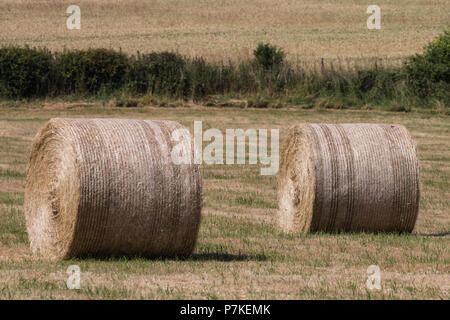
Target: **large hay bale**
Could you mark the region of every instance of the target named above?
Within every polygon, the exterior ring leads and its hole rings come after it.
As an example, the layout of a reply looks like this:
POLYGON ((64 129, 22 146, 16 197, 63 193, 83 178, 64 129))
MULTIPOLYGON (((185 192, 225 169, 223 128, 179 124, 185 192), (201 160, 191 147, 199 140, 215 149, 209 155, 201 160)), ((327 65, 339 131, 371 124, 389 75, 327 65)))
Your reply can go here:
POLYGON ((418 213, 419 203, 419 169, 414 142, 404 126, 376 124, 301 124, 291 128, 283 144, 278 181, 279 185, 279 206, 278 219, 280 227, 287 232, 314 232, 318 231, 331 232, 347 231, 356 232, 409 232, 413 230, 418 213))
MULTIPOLYGON (((137 255, 152 257, 187 256, 193 251, 199 230, 201 210, 201 174, 199 166, 194 164, 175 165, 171 159, 171 151, 174 145, 180 146, 180 142, 172 141, 171 134, 174 129, 184 129, 180 124, 170 121, 154 121, 115 119, 52 119, 42 128, 33 141, 27 172, 25 203, 26 222, 32 251, 50 259, 63 259, 71 257, 137 255)), ((182 139, 181 147, 193 155, 190 139, 182 139)))

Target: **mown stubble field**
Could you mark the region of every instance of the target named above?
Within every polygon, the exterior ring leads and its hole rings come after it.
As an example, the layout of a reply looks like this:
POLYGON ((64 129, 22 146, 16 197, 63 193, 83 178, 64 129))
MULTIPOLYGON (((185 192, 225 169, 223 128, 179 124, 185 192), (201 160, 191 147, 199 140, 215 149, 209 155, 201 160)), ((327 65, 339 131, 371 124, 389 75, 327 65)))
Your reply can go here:
POLYGON ((333 110, 211 108, 198 106, 171 108, 154 107, 116 108, 93 104, 54 103, 30 104, 19 107, 6 104, 0 105, 0 299, 54 298, 73 299, 91 298, 100 299, 132 298, 161 299, 195 298, 206 299, 325 299, 330 298, 449 299, 450 281, 450 123, 450 116, 427 112, 398 113, 366 110, 359 111, 333 110), (50 262, 31 256, 28 245, 23 208, 26 163, 31 140, 43 123, 51 117, 102 117, 176 120, 191 128, 194 120, 203 120, 203 128, 279 128, 282 140, 289 126, 299 122, 371 122, 403 124, 409 129, 417 143, 420 161, 422 194, 419 217, 413 234, 327 234, 285 235, 277 229, 274 217, 277 209, 277 193, 276 176, 261 176, 257 165, 203 165, 204 193, 203 219, 197 247, 193 256, 186 260, 147 260, 142 258, 101 260, 97 259, 50 262), (81 290, 66 289, 67 266, 78 264, 82 270, 81 290), (367 290, 365 283, 367 278, 366 269, 373 264, 380 266, 382 290, 367 290))

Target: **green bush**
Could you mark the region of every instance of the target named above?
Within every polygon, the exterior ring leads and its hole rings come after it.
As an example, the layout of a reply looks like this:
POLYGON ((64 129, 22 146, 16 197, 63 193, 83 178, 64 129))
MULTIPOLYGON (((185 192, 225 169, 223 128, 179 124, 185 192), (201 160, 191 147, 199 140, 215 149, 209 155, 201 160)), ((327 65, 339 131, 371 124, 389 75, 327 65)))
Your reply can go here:
POLYGON ((257 62, 260 65, 265 69, 270 69, 281 65, 284 59, 285 55, 284 51, 280 49, 273 45, 260 43, 254 51, 254 55, 257 62))
POLYGON ((405 64, 404 69, 406 74, 408 86, 421 98, 425 98, 439 95, 443 92, 449 94, 450 90, 450 28, 424 48, 424 52, 421 54, 417 54, 409 58, 405 64))
POLYGON ((5 47, 0 49, 0 96, 11 98, 33 97, 44 96, 51 94, 51 88, 54 83, 54 73, 52 61, 52 55, 48 50, 42 49, 32 49, 27 47, 23 48, 15 47, 5 47))
POLYGON ((189 82, 186 73, 186 62, 184 58, 178 54, 167 52, 155 53, 140 55, 133 59, 130 66, 129 77, 129 86, 138 93, 150 93, 156 95, 166 95, 176 97, 182 97, 187 95, 189 90, 189 82))
POLYGON ((375 87, 377 78, 377 74, 376 70, 361 70, 357 72, 357 76, 355 77, 355 81, 354 85, 357 92, 365 93, 369 91, 375 87))
POLYGON ((88 93, 92 94, 97 93, 101 89, 108 91, 112 91, 120 88, 125 85, 127 73, 129 68, 129 60, 127 56, 122 53, 106 49, 89 49, 85 50, 66 51, 56 55, 55 64, 58 71, 59 81, 59 89, 62 94, 77 93, 88 93))
POLYGON ((236 83, 236 68, 230 63, 229 65, 217 64, 212 64, 207 62, 202 58, 196 58, 188 62, 188 74, 191 91, 191 95, 194 100, 198 100, 213 94, 224 94, 233 91, 246 90, 238 83, 236 83))

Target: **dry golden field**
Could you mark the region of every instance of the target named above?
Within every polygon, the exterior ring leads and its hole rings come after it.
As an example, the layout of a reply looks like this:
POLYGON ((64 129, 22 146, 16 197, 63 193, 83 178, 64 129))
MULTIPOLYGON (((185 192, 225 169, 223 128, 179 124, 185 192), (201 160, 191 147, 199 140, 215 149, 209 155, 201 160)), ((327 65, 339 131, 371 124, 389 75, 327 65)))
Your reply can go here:
POLYGON ((332 298, 355 299, 450 299, 450 116, 423 111, 406 113, 361 110, 357 111, 320 109, 304 110, 296 108, 268 109, 216 108, 202 106, 117 108, 100 104, 47 102, 22 105, 18 103, 0 105, 0 299, 61 298, 119 299, 134 298, 167 299, 191 298, 212 299, 216 298, 267 299, 325 299, 332 298), (419 217, 413 234, 329 234, 285 235, 277 229, 274 217, 278 206, 276 176, 260 176, 258 165, 203 165, 203 218, 197 247, 193 256, 186 260, 106 259, 71 260, 60 262, 49 262, 31 256, 25 226, 23 204, 26 163, 31 140, 41 126, 51 117, 96 117, 176 120, 191 128, 194 120, 202 120, 204 129, 214 127, 224 132, 224 128, 279 128, 281 140, 286 136, 288 126, 300 122, 367 122, 404 124, 417 142, 422 192, 419 217), (79 265, 82 271, 81 290, 66 289, 67 267, 74 264, 79 265), (373 263, 381 268, 381 290, 367 290, 365 283, 367 278, 366 269, 373 263))
POLYGON ((283 47, 291 61, 317 61, 321 58, 363 60, 374 57, 396 62, 401 58, 419 51, 423 46, 450 24, 450 2, 446 0, 380 0, 373 3, 381 7, 381 30, 368 30, 366 26, 368 1, 354 0, 220 0, 162 0, 138 1, 82 0, 69 2, 60 0, 0 0, 0 45, 13 44, 47 47, 51 49, 101 47, 117 49, 130 53, 169 50, 173 50, 189 56, 203 56, 211 60, 245 59, 250 56, 257 43, 268 42, 283 47), (72 3, 81 7, 81 30, 67 30, 66 25, 66 9, 72 3))

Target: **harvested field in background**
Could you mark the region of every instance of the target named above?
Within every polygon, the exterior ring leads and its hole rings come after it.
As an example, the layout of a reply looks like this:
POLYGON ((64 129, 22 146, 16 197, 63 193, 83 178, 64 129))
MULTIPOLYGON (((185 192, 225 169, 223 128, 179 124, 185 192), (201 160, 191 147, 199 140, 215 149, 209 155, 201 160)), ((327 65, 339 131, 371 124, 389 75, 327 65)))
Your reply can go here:
POLYGON ((54 102, 28 105, 0 105, 0 298, 96 298, 103 299, 136 298, 170 299, 181 298, 317 299, 336 298, 363 298, 450 299, 450 257, 448 251, 450 243, 450 117, 426 111, 405 113, 374 111, 275 109, 250 109, 199 107, 179 108, 144 107, 138 108, 112 108, 96 104, 75 104, 54 102), (108 259, 70 260, 62 262, 46 262, 32 257, 28 244, 23 207, 26 161, 32 139, 38 130, 48 119, 54 117, 165 119, 174 120, 191 129, 195 120, 203 120, 203 128, 280 128, 281 141, 286 137, 288 127, 299 122, 328 123, 392 123, 404 125, 417 143, 422 188, 419 216, 413 233, 401 235, 389 234, 326 234, 288 235, 280 233, 276 227, 277 195, 277 176, 261 176, 258 165, 225 165, 203 166, 204 188, 203 222, 200 228, 197 248, 188 260, 108 259), (66 289, 66 268, 73 263, 79 265, 82 272, 82 288, 78 291, 66 289), (377 264, 381 270, 382 291, 370 291, 365 288, 367 266, 377 264))
POLYGON ((375 57, 396 64, 403 57, 417 52, 450 22, 450 13, 448 9, 448 0, 411 0, 406 3, 393 0, 381 0, 376 2, 382 9, 382 29, 374 31, 366 28, 368 2, 348 0, 302 1, 280 0, 251 0, 247 1, 233 0, 222 1, 208 0, 128 1, 82 0, 77 2, 81 9, 81 30, 67 30, 66 25, 66 9, 69 4, 61 0, 0 0, 0 45, 14 44, 47 47, 58 52, 64 48, 77 48, 102 47, 114 49, 120 48, 127 53, 173 50, 188 56, 201 56, 213 61, 249 59, 258 42, 269 42, 286 49, 288 60, 304 62, 310 65, 312 61, 319 62, 321 58, 339 60, 344 64, 357 62, 362 63, 375 57))

